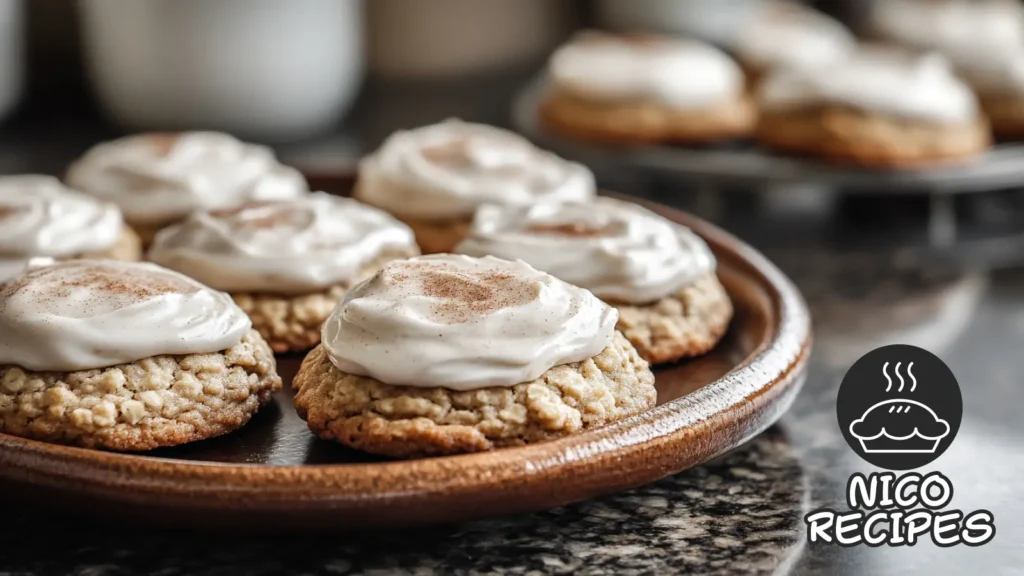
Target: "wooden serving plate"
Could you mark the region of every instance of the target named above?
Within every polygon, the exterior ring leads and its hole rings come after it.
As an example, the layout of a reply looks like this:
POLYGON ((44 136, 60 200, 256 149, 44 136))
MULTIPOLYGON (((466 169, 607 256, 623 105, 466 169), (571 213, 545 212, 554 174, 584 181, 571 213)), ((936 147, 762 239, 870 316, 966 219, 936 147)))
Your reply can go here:
MULTIPOLYGON (((38 499, 46 507, 197 529, 225 527, 260 530, 357 529, 422 525, 545 509, 648 483, 704 462, 747 441, 777 420, 792 402, 803 381, 811 343, 809 313, 795 286, 758 252, 718 228, 682 212, 647 203, 660 214, 690 227, 706 239, 719 259, 719 275, 735 304, 736 314, 727 335, 716 349, 705 356, 655 371, 659 405, 647 412, 593 431, 550 442, 480 454, 401 461, 382 460, 315 438, 293 411, 290 391, 284 390, 242 430, 217 439, 139 455, 112 453, 53 445, 0 434, 0 490, 19 499, 38 499)), ((344 194, 351 187, 350 177, 309 178, 317 188, 344 194)), ((279 358, 279 368, 289 383, 302 359, 297 355, 279 358)))

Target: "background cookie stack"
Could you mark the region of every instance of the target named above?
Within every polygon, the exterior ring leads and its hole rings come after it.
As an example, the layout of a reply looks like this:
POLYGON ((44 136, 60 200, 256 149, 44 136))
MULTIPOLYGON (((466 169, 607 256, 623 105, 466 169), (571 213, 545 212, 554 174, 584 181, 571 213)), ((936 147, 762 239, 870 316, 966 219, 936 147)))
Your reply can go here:
POLYGON ((673 22, 658 22, 620 15, 618 33, 582 32, 552 54, 547 69, 547 91, 538 113, 542 125, 551 132, 586 142, 689 144, 751 139, 778 153, 814 156, 834 162, 886 169, 969 163, 990 148, 994 136, 1011 139, 1020 134, 1020 56, 1024 47, 1024 9, 1015 0, 898 0, 870 3, 867 21, 856 34, 838 21, 803 4, 785 1, 752 2, 726 25, 696 22, 681 26, 687 33, 665 34, 673 22), (638 21, 662 33, 636 33, 638 21))

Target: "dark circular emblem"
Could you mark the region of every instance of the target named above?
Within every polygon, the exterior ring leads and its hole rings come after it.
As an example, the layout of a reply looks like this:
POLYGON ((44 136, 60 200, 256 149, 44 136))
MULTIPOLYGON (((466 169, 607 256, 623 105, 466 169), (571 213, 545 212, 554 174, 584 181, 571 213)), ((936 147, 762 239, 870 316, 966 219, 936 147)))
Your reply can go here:
POLYGON ((842 381, 837 398, 837 413, 839 425, 848 444, 862 458, 873 465, 890 470, 910 470, 929 464, 940 456, 954 440, 961 422, 963 407, 960 388, 952 372, 941 359, 926 350, 908 345, 891 345, 876 349, 862 357, 851 367, 842 381))

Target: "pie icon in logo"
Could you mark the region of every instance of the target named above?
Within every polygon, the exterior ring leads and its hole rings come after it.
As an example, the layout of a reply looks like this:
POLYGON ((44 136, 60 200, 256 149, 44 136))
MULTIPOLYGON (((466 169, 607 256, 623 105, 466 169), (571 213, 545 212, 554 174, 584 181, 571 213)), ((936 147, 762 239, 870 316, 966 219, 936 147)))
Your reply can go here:
POLYGON ((947 422, 939 418, 930 408, 916 401, 896 399, 882 402, 872 407, 859 419, 852 422, 850 431, 859 441, 865 453, 934 453, 942 439, 949 434, 949 426, 947 422))
POLYGON ((837 413, 842 431, 851 447, 863 458, 874 465, 894 470, 908 470, 928 464, 940 456, 952 441, 959 427, 962 416, 962 399, 958 385, 951 371, 939 358, 922 349, 905 345, 879 347, 856 362, 842 382, 837 400, 837 413))

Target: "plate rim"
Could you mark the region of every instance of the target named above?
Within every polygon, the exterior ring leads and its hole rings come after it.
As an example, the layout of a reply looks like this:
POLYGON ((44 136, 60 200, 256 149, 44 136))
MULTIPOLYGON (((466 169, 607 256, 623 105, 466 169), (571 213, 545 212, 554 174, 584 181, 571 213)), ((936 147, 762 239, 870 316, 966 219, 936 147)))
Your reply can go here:
MULTIPOLYGON (((502 507, 491 495, 481 494, 499 481, 514 494, 567 474, 584 485, 543 497, 531 509, 560 505, 647 483, 708 460, 742 444, 774 423, 789 407, 803 383, 812 342, 810 315, 803 297, 790 279, 761 253, 733 235, 697 217, 660 204, 620 194, 610 194, 644 206, 694 230, 710 244, 721 262, 754 279, 769 297, 775 316, 762 343, 720 378, 691 393, 634 416, 597 429, 546 442, 474 454, 385 462, 274 466, 263 464, 193 461, 65 446, 0 434, 0 479, 124 502, 150 502, 152 498, 187 499, 190 505, 212 510, 256 508, 295 511, 295 507, 322 510, 366 510, 375 501, 416 502, 432 495, 473 495, 502 507), (744 433, 739 437, 719 439, 678 459, 657 451, 660 444, 725 433, 739 419, 744 433), (627 460, 644 466, 620 472, 601 468, 627 460), (729 399, 727 407, 711 396, 718 394, 729 399), (741 411, 735 418, 724 418, 733 411, 741 411), (200 498, 217 495, 210 503, 200 498)), ((451 520, 476 517, 470 509, 450 512, 451 520)), ((378 520, 387 525, 403 524, 385 515, 378 520)), ((507 511, 525 510, 505 502, 507 511)))

